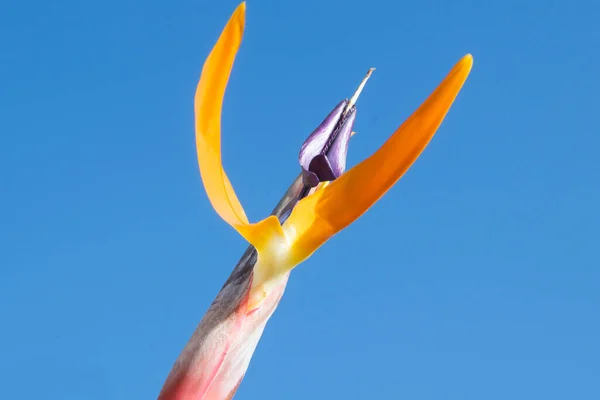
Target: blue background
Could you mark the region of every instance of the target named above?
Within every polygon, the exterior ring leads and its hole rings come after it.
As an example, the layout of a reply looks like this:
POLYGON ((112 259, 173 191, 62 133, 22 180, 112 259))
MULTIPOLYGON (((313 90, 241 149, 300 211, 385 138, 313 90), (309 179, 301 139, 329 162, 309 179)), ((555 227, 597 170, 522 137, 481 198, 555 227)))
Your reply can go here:
MULTIPOLYGON (((349 157, 350 166, 369 156, 426 97, 464 53, 472 53, 475 61, 472 73, 436 137, 405 177, 371 210, 294 271, 283 300, 268 325, 236 399, 600 399, 600 312, 598 111, 600 87, 600 6, 594 1, 508 1, 488 3, 473 1, 307 0, 300 2, 249 0, 247 7, 247 28, 226 95, 223 116, 224 165, 251 220, 257 220, 269 213, 298 171, 296 156, 302 141, 338 101, 352 93, 369 66, 377 68, 359 101, 358 119, 349 157)), ((3 399, 155 399, 172 364, 247 245, 210 207, 198 174, 193 131, 193 94, 204 61, 237 3, 233 1, 106 1, 102 2, 22 0, 3 3, 0 26, 0 378, 3 399)))

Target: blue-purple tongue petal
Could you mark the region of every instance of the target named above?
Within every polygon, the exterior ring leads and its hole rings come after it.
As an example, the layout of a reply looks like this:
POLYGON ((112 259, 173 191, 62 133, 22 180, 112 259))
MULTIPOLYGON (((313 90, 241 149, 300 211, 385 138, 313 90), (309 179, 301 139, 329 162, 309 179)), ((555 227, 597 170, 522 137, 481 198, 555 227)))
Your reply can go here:
POLYGON ((334 177, 337 178, 345 172, 349 143, 356 116, 356 109, 354 108, 348 112, 346 119, 343 123, 333 142, 327 151, 327 158, 331 167, 334 177))
POLYGON ((329 181, 333 180, 337 178, 329 161, 326 155, 320 154, 313 158, 309 165, 308 172, 312 174, 317 176, 318 181, 329 181))
POLYGON ((304 170, 308 170, 309 165, 312 159, 319 154, 321 154, 336 126, 342 114, 347 102, 344 100, 337 105, 305 141, 300 150, 299 157, 300 164, 304 170))
POLYGON ((302 168, 304 184, 308 187, 316 187, 320 182, 333 180, 340 176, 345 170, 348 144, 355 118, 355 110, 354 106, 342 119, 343 112, 348 102, 345 100, 338 104, 319 126, 307 139, 300 150, 299 159, 302 168))

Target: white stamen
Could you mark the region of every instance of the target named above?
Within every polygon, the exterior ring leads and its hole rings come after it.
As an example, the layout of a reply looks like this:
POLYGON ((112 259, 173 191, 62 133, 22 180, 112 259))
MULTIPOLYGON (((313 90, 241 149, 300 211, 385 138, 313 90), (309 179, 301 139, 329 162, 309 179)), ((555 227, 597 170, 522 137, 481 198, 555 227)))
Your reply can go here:
POLYGON ((356 102, 364 87, 367 81, 370 77, 375 68, 370 68, 361 82, 361 83, 355 92, 346 106, 343 113, 345 115, 356 102))

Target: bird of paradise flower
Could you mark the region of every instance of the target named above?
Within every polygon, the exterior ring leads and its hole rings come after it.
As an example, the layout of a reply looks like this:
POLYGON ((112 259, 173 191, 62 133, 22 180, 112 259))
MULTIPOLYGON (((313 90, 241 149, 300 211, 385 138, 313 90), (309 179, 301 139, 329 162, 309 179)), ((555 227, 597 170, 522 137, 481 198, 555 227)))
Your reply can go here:
POLYGON ((299 157, 301 172, 270 215, 261 221, 250 223, 223 168, 221 160, 221 109, 226 86, 243 33, 245 21, 245 3, 241 3, 234 12, 204 65, 195 96, 195 124, 197 153, 202 180, 209 199, 217 214, 251 244, 218 294, 172 368, 159 395, 158 400, 231 400, 238 389, 265 326, 278 304, 286 286, 291 270, 309 257, 330 238, 361 216, 389 190, 411 166, 431 140, 470 73, 472 62, 471 54, 464 56, 428 98, 392 135, 374 154, 346 172, 346 155, 356 115, 356 100, 372 70, 367 75, 352 98, 339 103, 302 146, 299 157))

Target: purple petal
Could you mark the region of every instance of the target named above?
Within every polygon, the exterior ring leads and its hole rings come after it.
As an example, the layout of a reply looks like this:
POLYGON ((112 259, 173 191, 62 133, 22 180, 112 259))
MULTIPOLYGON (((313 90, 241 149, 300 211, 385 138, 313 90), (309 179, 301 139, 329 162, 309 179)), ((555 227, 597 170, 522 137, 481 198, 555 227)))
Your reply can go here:
POLYGON ((348 112, 345 122, 344 120, 339 130, 326 154, 335 177, 334 179, 340 176, 345 172, 348 147, 353 127, 356 117, 356 109, 354 108, 348 112))
POLYGON ((322 153, 330 138, 338 122, 348 101, 344 100, 338 104, 315 130, 306 140, 302 146, 299 155, 300 164, 303 170, 303 176, 306 187, 315 187, 319 182, 319 178, 315 173, 311 172, 309 166, 314 157, 322 153))
POLYGON ((309 172, 316 175, 319 181, 330 181, 335 179, 336 177, 329 160, 327 156, 323 154, 320 154, 313 158, 309 165, 308 173, 309 172))
POLYGON ((302 169, 303 182, 306 187, 316 187, 320 182, 327 181, 332 181, 338 177, 345 171, 348 146, 349 141, 356 116, 356 108, 352 107, 344 116, 343 111, 349 101, 345 100, 338 104, 319 126, 307 139, 300 150, 299 159, 302 169))

